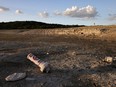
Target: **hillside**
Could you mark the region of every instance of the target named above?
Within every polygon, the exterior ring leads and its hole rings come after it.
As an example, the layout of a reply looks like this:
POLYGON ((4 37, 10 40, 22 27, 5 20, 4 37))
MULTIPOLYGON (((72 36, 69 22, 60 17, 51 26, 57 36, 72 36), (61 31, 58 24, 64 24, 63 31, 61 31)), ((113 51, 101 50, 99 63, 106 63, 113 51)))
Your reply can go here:
POLYGON ((62 28, 75 27, 80 27, 84 25, 68 25, 56 24, 52 24, 40 22, 32 21, 16 21, 14 22, 1 22, 0 25, 0 29, 43 29, 56 28, 62 28))

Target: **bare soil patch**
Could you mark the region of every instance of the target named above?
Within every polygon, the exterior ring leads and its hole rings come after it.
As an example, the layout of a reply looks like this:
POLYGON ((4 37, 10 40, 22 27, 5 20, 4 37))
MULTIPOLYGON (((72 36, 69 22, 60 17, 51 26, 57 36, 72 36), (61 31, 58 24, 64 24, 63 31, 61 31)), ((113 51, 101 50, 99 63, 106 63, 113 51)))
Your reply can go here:
MULTIPOLYGON (((48 32, 48 30, 40 31, 44 33, 45 34, 37 33, 39 30, 27 30, 29 31, 24 30, 20 32, 18 31, 20 30, 13 30, 9 33, 7 30, 0 32, 0 87, 116 87, 116 42, 115 37, 116 31, 115 27, 101 27, 90 27, 91 31, 94 32, 93 34, 87 32, 84 28, 77 30, 75 29, 71 30, 72 34, 69 33, 69 29, 62 30, 62 34, 57 33, 59 34, 53 33, 57 31, 52 30, 48 32), (26 58, 27 54, 31 52, 32 53, 42 60, 50 63, 52 67, 52 69, 51 73, 45 74, 47 73, 41 73, 38 67, 31 62, 26 58), (27 77, 25 79, 14 82, 7 82, 5 81, 5 77, 15 72, 25 72, 27 73, 27 77), (112 56, 114 60, 113 63, 107 63, 102 61, 105 57, 106 56, 112 56), (94 29, 100 32, 100 36, 96 33, 93 31, 94 29), (84 31, 83 33, 81 32, 84 31)), ((90 32, 90 31, 87 26, 88 31, 89 32, 90 32)), ((58 29, 57 32, 59 32, 58 29)))

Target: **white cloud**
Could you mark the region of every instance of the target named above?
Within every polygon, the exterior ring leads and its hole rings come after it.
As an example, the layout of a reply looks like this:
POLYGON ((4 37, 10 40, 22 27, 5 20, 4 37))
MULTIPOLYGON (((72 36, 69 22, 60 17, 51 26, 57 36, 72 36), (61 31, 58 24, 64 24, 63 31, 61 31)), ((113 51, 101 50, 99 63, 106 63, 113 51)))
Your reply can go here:
POLYGON ((45 11, 38 14, 38 15, 43 18, 48 18, 49 16, 48 12, 45 11))
POLYGON ((4 7, 0 6, 0 12, 10 11, 9 10, 11 9, 4 7))
MULTIPOLYGON (((92 18, 96 17, 98 13, 95 7, 88 5, 88 6, 80 8, 76 6, 72 6, 71 8, 67 8, 65 11, 61 12, 58 13, 65 16, 66 16, 78 18, 92 18)), ((56 14, 57 16, 58 11, 56 14)))
POLYGON ((62 13, 58 11, 56 11, 55 10, 54 15, 62 15, 62 13))
POLYGON ((116 20, 116 14, 109 14, 109 18, 107 19, 114 21, 112 20, 116 20))
POLYGON ((15 13, 17 14, 21 14, 24 13, 20 10, 16 10, 15 13))

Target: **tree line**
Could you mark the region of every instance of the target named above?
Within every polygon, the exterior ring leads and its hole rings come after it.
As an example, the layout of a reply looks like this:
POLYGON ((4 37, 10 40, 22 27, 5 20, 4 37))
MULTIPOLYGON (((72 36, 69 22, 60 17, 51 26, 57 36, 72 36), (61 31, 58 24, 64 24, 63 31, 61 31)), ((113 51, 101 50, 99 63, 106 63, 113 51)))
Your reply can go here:
POLYGON ((40 22, 32 21, 15 21, 13 22, 1 22, 0 25, 0 29, 46 29, 59 28, 63 28, 76 27, 81 27, 85 25, 68 25, 56 24, 52 24, 40 22))

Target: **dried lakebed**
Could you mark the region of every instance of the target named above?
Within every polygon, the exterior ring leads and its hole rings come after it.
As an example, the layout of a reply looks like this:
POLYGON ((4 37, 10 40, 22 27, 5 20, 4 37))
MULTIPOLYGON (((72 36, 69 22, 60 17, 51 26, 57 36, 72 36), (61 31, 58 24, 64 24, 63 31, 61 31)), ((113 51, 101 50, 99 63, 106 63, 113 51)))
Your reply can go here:
POLYGON ((25 37, 18 35, 20 36, 13 37, 11 33, 11 38, 2 36, 0 39, 0 87, 115 87, 116 85, 116 60, 111 63, 109 63, 102 61, 106 56, 112 56, 114 60, 116 56, 116 41, 111 41, 96 39, 84 39, 69 35, 56 35, 58 36, 50 35, 25 35, 25 37), (45 74, 47 73, 41 73, 38 67, 28 60, 27 60, 26 56, 31 52, 32 53, 42 60, 50 63, 52 67, 52 69, 51 73, 45 74), (5 77, 16 72, 26 72, 27 76, 26 78, 15 82, 7 82, 5 81, 5 77))

